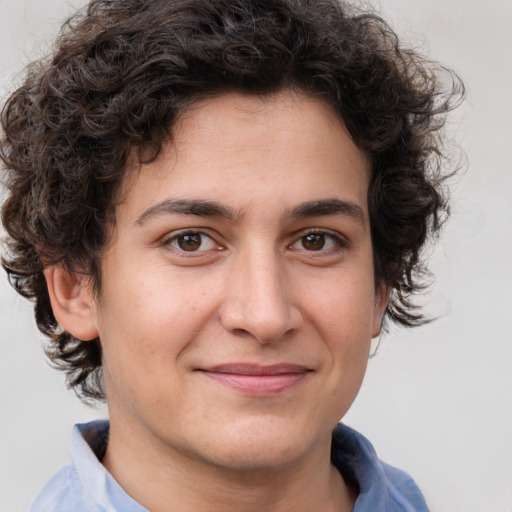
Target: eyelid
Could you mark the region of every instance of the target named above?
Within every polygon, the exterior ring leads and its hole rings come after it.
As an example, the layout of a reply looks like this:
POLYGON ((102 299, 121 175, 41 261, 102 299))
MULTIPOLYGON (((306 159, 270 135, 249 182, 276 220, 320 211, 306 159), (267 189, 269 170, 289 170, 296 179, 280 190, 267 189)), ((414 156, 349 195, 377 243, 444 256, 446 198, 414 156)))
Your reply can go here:
POLYGON ((340 251, 349 247, 349 241, 346 236, 339 232, 325 228, 307 228, 295 233, 293 240, 288 246, 290 248, 301 241, 301 239, 309 235, 322 235, 331 238, 335 244, 335 248, 321 249, 316 251, 312 250, 307 250, 306 248, 296 249, 311 253, 315 253, 319 254, 340 251))
POLYGON ((168 233, 164 236, 161 239, 160 245, 165 248, 177 254, 181 257, 188 257, 190 258, 203 256, 209 253, 222 251, 226 248, 220 243, 216 239, 209 229, 203 228, 183 228, 168 233), (189 234, 200 235, 201 237, 205 237, 211 240, 215 247, 207 249, 191 251, 187 251, 171 245, 179 238, 189 234))
MULTIPOLYGON (((208 255, 218 254, 226 249, 225 245, 218 242, 218 237, 209 228, 184 228, 169 232, 161 238, 160 245, 180 258, 195 258, 204 257, 208 255), (203 237, 210 239, 214 247, 206 249, 187 251, 172 245, 178 238, 189 234, 197 234, 203 237)), ((294 233, 290 243, 287 244, 287 248, 293 251, 306 253, 311 256, 315 256, 320 257, 335 254, 341 252, 350 247, 350 242, 348 238, 340 232, 326 228, 305 228, 294 233), (309 235, 322 235, 333 242, 333 246, 316 250, 307 249, 304 247, 294 248, 295 245, 301 242, 301 239, 309 235)))

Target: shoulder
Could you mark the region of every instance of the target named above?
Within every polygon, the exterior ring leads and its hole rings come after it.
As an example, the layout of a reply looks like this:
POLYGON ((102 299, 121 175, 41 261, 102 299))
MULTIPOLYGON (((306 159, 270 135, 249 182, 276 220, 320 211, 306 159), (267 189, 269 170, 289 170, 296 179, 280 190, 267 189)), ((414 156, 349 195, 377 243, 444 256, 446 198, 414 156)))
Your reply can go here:
POLYGON ((382 462, 379 462, 385 474, 388 489, 390 502, 394 506, 389 510, 394 510, 408 512, 428 512, 428 508, 421 491, 411 476, 407 473, 399 469, 382 462))
POLYGON ((390 465, 380 461, 371 443, 361 434, 340 423, 333 432, 332 460, 342 474, 346 481, 358 489, 358 495, 353 512, 428 512, 428 508, 421 492, 412 478, 405 472, 390 465))
POLYGON ((77 425, 73 428, 71 447, 72 462, 62 468, 48 481, 34 501, 28 512, 95 512, 100 510, 93 500, 93 496, 88 491, 89 480, 93 479, 101 470, 101 466, 97 458, 99 448, 105 443, 104 439, 108 434, 108 421, 96 421, 82 425, 77 425))
POLYGON ((49 480, 36 498, 28 512, 67 512, 71 511, 76 512, 90 512, 95 510, 94 505, 89 503, 75 469, 72 465, 65 466, 49 480))
POLYGON ((101 463, 108 442, 109 424, 105 419, 84 424, 75 425, 72 433, 71 452, 72 463, 64 467, 47 483, 34 502, 29 512, 99 512, 119 510, 125 512, 149 512, 145 508, 133 500, 120 486, 101 463))

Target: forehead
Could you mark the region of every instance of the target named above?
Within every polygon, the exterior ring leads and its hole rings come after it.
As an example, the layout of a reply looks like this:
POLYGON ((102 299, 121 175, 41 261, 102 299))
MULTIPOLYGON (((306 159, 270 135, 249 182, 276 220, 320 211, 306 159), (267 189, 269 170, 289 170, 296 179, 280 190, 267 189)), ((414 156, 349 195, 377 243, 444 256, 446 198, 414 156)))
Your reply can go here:
POLYGON ((317 99, 288 91, 270 96, 252 96, 234 93, 228 93, 215 98, 199 101, 183 114, 173 128, 172 140, 165 145, 157 160, 128 174, 122 189, 122 204, 135 212, 166 195, 218 199, 226 200, 236 207, 255 200, 265 200, 269 195, 285 208, 295 206, 289 202, 305 202, 332 195, 333 189, 349 199, 364 203, 369 181, 369 161, 365 153, 354 144, 343 123, 329 105, 317 99))

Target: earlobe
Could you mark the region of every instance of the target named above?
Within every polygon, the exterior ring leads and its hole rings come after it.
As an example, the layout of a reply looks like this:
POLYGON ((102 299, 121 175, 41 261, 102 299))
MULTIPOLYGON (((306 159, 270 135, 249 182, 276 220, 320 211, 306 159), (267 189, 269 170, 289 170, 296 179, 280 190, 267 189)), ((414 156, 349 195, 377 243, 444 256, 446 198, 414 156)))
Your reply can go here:
POLYGON ((88 276, 73 273, 60 265, 48 267, 45 271, 46 281, 53 312, 60 326, 78 339, 86 341, 98 338, 98 332, 95 320, 95 302, 88 276))
POLYGON ((372 338, 374 338, 380 334, 382 327, 384 314, 385 314, 387 306, 390 300, 391 288, 386 286, 382 286, 376 290, 375 297, 375 303, 373 323, 372 330, 372 338))

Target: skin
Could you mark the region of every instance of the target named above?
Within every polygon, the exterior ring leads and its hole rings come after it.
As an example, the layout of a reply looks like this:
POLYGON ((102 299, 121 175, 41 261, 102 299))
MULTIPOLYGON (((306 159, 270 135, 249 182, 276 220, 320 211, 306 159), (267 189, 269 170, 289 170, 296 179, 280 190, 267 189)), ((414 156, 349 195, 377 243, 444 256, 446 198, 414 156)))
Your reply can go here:
POLYGON ((372 337, 379 334, 389 291, 375 288, 371 239, 366 200, 369 181, 369 162, 329 107, 318 100, 286 91, 262 98, 231 93, 199 102, 174 128, 174 136, 157 161, 133 170, 125 179, 111 240, 101 257, 102 282, 100 296, 95 298, 87 281, 60 268, 48 269, 47 277, 54 310, 61 325, 83 339, 100 336, 111 427, 109 444, 103 463, 130 495, 153 512, 168 510, 169 502, 180 511, 350 510, 355 498, 329 460, 331 431, 350 407, 363 381, 372 337), (239 376, 248 369, 276 372, 278 376, 239 376))

